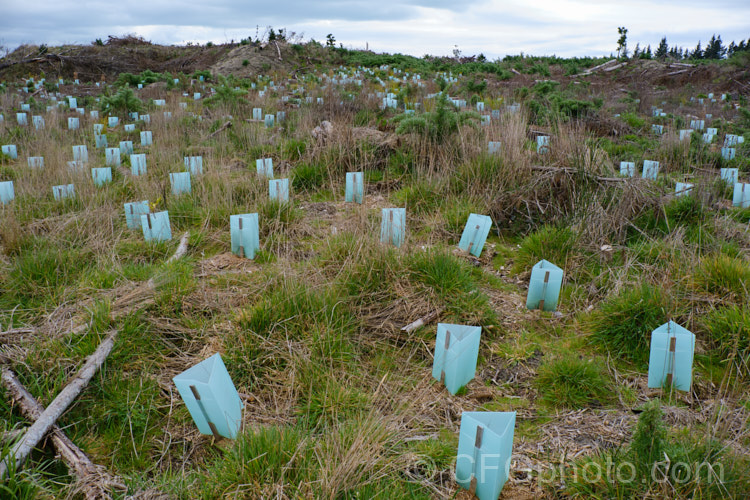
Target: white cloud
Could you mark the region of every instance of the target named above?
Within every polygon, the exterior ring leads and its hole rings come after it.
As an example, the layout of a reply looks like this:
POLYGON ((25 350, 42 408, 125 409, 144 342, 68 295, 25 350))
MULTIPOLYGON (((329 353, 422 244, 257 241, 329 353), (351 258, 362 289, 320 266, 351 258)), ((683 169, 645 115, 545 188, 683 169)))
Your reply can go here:
POLYGON ((407 53, 418 56, 426 54, 449 55, 457 44, 464 54, 483 53, 491 58, 520 53, 564 56, 607 55, 616 50, 617 26, 628 26, 629 46, 655 44, 665 35, 669 43, 693 48, 700 39, 704 44, 713 33, 720 34, 726 43, 749 36, 746 20, 750 18, 750 3, 745 0, 719 0, 710 2, 691 0, 654 2, 643 0, 625 2, 586 0, 538 0, 534 2, 491 0, 458 1, 440 0, 379 1, 349 0, 250 2, 239 0, 218 0, 210 2, 187 0, 179 4, 163 0, 124 0, 118 4, 99 2, 83 3, 61 0, 55 3, 17 2, 4 6, 0 22, 0 43, 11 48, 23 43, 88 43, 97 38, 133 32, 157 43, 214 42, 220 43, 255 35, 257 25, 262 33, 267 25, 304 33, 321 41, 330 32, 345 46, 364 48, 367 43, 372 50, 407 53))

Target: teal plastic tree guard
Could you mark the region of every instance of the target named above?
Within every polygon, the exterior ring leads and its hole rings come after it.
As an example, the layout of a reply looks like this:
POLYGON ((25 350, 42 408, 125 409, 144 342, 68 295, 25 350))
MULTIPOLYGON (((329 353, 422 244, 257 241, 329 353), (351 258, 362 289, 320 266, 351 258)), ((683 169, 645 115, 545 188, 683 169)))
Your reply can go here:
POLYGON ((14 198, 14 188, 13 181, 0 181, 0 202, 4 205, 10 203, 14 198))
POLYGON ((30 111, 30 104, 26 103, 22 103, 24 104, 21 104, 21 110, 24 111, 30 111))
POLYGON ((91 113, 90 114, 91 118, 96 119, 100 118, 99 117, 99 113, 97 110, 93 110, 89 112, 91 113))
POLYGON ((273 178, 273 162, 272 158, 266 158, 264 159, 256 159, 256 169, 259 176, 265 177, 271 179, 273 178))
POLYGON ((281 122, 285 120, 285 112, 283 111, 278 111, 276 114, 276 120, 277 122, 281 122))
POLYGON ((684 391, 690 391, 692 379, 692 370, 695 342, 695 335, 686 329, 671 320, 652 331, 648 375, 648 388, 673 388, 684 391))
POLYGON ((715 136, 718 135, 718 129, 716 128, 707 128, 706 131, 706 133, 710 134, 715 136))
POLYGON ((68 129, 71 130, 75 130, 79 129, 80 124, 79 119, 78 117, 69 117, 68 120, 68 129))
POLYGON ((730 134, 725 135, 724 147, 733 147, 737 145, 738 143, 738 135, 730 134))
POLYGON ((456 481, 463 488, 474 492, 478 500, 497 500, 504 485, 508 480, 512 455, 516 412, 462 412, 456 466, 456 481))
POLYGON ((148 199, 140 202, 133 202, 125 203, 124 207, 126 219, 126 224, 129 229, 137 229, 141 227, 141 215, 148 214, 150 210, 148 199))
POLYGON ((166 105, 166 101, 163 99, 155 99, 154 101, 154 105, 159 106, 164 106, 166 105))
POLYGON ((45 128, 45 121, 43 117, 39 115, 34 115, 36 116, 32 116, 32 122, 36 130, 40 130, 45 128))
POLYGON ((141 153, 141 154, 130 154, 131 171, 132 175, 136 176, 143 175, 147 174, 147 163, 145 154, 141 153))
POLYGON ((738 180, 738 168, 720 168, 720 178, 729 184, 734 185, 738 180))
POLYGON ((199 431, 203 434, 234 439, 241 428, 243 404, 220 355, 218 353, 172 378, 199 431))
POLYGON ((164 111, 163 114, 165 120, 170 120, 172 117, 172 113, 169 111, 164 111))
POLYGON ((141 225, 143 232, 145 241, 166 241, 171 240, 172 236, 168 213, 166 210, 161 212, 142 214, 141 217, 141 225))
POLYGON ((73 97, 68 97, 68 100, 69 108, 73 109, 77 108, 77 98, 73 97))
POLYGON ((257 120, 259 121, 263 119, 263 117, 262 108, 253 108, 252 114, 253 118, 253 120, 257 120))
POLYGON ((119 122, 119 118, 117 117, 108 117, 108 127, 109 127, 113 128, 118 126, 119 122))
POLYGON ((16 145, 2 145, 0 149, 2 153, 8 156, 12 159, 16 159, 18 158, 16 145))
POLYGON ((128 115, 129 119, 138 121, 137 120, 139 119, 139 113, 137 112, 129 112, 128 115))
POLYGON ((230 215, 231 252, 236 255, 253 259, 259 249, 259 234, 258 213, 246 214, 230 215))
POLYGON ((691 137, 692 131, 693 130, 687 129, 683 129, 679 131, 679 140, 682 141, 691 137))
POLYGON ((196 91, 193 95, 193 99, 195 100, 199 100, 201 97, 201 93, 197 92, 196 91))
POLYGON ((478 112, 483 112, 485 109, 485 103, 480 101, 476 103, 476 107, 478 112))
MULTIPOLYGON (((95 137, 95 142, 96 148, 106 148, 108 147, 108 143, 106 134, 96 134, 95 137)), ((118 148, 118 152, 119 154, 119 150, 118 148)))
POLYGON ((495 154, 499 154, 501 151, 501 142, 497 141, 489 141, 488 144, 488 154, 492 155, 495 154))
MULTIPOLYGON (((489 115, 481 115, 481 125, 486 126, 490 124, 491 122, 491 116, 489 115)), ((415 110, 406 110, 406 114, 413 114, 415 110)))
POLYGON ((133 141, 120 141, 119 144, 119 148, 122 156, 123 155, 129 155, 134 153, 133 141))
POLYGON ((532 269, 526 304, 527 308, 532 310, 537 309, 548 311, 552 311, 556 310, 564 274, 563 270, 555 265, 545 260, 541 260, 532 269))
POLYGON ((490 114, 492 119, 495 120, 495 119, 499 120, 501 116, 500 110, 494 109, 490 111, 490 114))
POLYGON ((388 244, 392 244, 399 248, 403 244, 405 237, 406 221, 405 212, 405 208, 382 208, 382 215, 381 230, 380 239, 381 243, 388 244))
POLYGON ((274 122, 275 116, 272 114, 266 114, 264 119, 264 123, 265 127, 270 128, 274 126, 274 122))
POLYGON ((705 125, 703 120, 695 120, 695 119, 690 121, 690 128, 694 130, 703 130, 705 125))
POLYGON ((125 124, 124 127, 124 131, 127 132, 134 132, 135 130, 135 124, 125 124))
POLYGON ((645 160, 644 159, 642 175, 642 178, 647 179, 656 180, 659 170, 659 161, 645 160))
POLYGON ((727 160, 731 160, 735 158, 736 153, 736 149, 733 147, 723 147, 721 150, 721 155, 723 159, 727 160))
POLYGON ((733 206, 744 208, 750 207, 750 183, 738 183, 740 182, 734 184, 733 199, 733 206))
POLYGON ((537 136, 537 153, 542 153, 540 154, 547 153, 549 150, 549 136, 537 136))
POLYGON ((635 162, 630 162, 620 161, 620 175, 630 177, 634 177, 635 173, 635 162))
POLYGON ((150 124, 150 114, 140 115, 140 120, 147 124, 150 124))
POLYGON ((174 195, 186 194, 191 192, 190 172, 178 172, 176 173, 170 173, 169 176, 171 187, 171 193, 174 195))
POLYGON ((713 134, 705 133, 702 136, 703 141, 705 144, 709 144, 712 143, 714 137, 716 137, 713 134))
POLYGON ((198 175, 203 174, 203 161, 202 156, 190 156, 188 157, 184 157, 184 163, 186 171, 193 175, 198 175))
POLYGON ((435 353, 432 371, 432 377, 444 384, 449 393, 454 394, 473 379, 475 375, 481 335, 481 327, 473 326, 438 323, 435 353))
POLYGON ((459 249, 467 252, 477 257, 479 257, 492 225, 492 219, 488 216, 471 213, 468 218, 466 225, 458 245, 459 249))
POLYGON ((18 125, 23 126, 29 125, 28 124, 27 113, 16 113, 17 121, 18 125))
POLYGON ((67 167, 72 171, 78 173, 83 171, 85 166, 86 165, 81 162, 75 161, 67 161, 67 167))
POLYGON ((675 189, 675 196, 685 196, 690 195, 694 186, 693 184, 689 183, 677 182, 675 189))
POLYGON ((663 134, 663 125, 653 124, 652 127, 652 131, 657 134, 659 135, 663 134))
POLYGON ((269 196, 271 200, 275 200, 281 203, 289 203, 289 179, 270 179, 269 182, 269 196))
POLYGON ((101 134, 104 130, 104 125, 102 124, 97 123, 93 125, 94 133, 97 134, 101 134))
POLYGON ((60 200, 66 198, 70 198, 74 197, 75 193, 74 188, 74 184, 69 184, 65 185, 57 185, 52 187, 53 196, 55 200, 60 200))
POLYGON ((150 131, 142 131, 141 130, 140 135, 141 146, 148 146, 152 145, 152 132, 150 131))
POLYGON ((362 172, 346 172, 345 202, 351 202, 360 204, 363 203, 364 187, 364 177, 362 172))
POLYGON ((107 166, 111 166, 120 167, 120 158, 121 152, 120 148, 111 148, 107 147, 105 151, 105 163, 107 166))
POLYGON ((43 168, 44 166, 44 157, 40 156, 33 156, 27 158, 27 163, 29 167, 34 168, 43 168))
POLYGON ((86 145, 76 145, 72 146, 73 160, 80 163, 88 163, 88 153, 86 145))
POLYGON ((101 186, 104 184, 112 181, 112 171, 110 167, 104 167, 100 168, 91 168, 92 176, 95 186, 101 186))

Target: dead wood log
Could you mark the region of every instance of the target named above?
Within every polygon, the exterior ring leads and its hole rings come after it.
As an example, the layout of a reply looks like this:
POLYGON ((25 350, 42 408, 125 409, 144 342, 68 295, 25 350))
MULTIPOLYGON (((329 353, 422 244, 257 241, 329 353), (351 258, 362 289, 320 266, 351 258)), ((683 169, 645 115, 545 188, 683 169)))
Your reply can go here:
POLYGON ((283 61, 278 43, 275 41, 273 42, 276 48, 278 56, 279 61, 283 61))
MULTIPOLYGON (((120 479, 108 473, 103 467, 92 462, 87 455, 70 440, 55 423, 50 429, 49 437, 57 452, 78 480, 79 488, 87 499, 110 498, 109 490, 124 490, 128 489, 120 479)), ((24 416, 32 422, 36 421, 44 412, 45 408, 33 397, 21 383, 10 369, 2 368, 0 379, 3 385, 18 405, 24 416)))
POLYGON ((113 347, 117 331, 113 331, 102 341, 97 349, 89 358, 73 380, 65 387, 32 425, 25 434, 12 448, 9 453, 0 464, 0 479, 4 479, 7 475, 9 468, 10 460, 14 460, 16 469, 20 468, 30 453, 38 444, 79 394, 86 387, 93 376, 107 358, 113 347))
POLYGON ((401 331, 408 333, 410 333, 419 328, 435 320, 441 313, 443 309, 439 309, 432 312, 401 328, 401 331))
POLYGON ((228 121, 225 123, 219 128, 215 131, 213 133, 209 134, 207 138, 211 138, 223 131, 232 126, 232 121, 228 121))
POLYGON ((167 264, 172 262, 180 258, 186 254, 187 248, 189 233, 185 232, 182 236, 178 247, 175 252, 166 262, 167 264))

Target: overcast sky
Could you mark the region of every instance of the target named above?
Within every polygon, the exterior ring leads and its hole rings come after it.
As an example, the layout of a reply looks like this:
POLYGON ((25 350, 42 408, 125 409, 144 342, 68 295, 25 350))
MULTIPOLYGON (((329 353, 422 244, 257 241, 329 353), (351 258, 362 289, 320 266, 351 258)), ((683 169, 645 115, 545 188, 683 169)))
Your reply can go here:
POLYGON ((347 48, 369 48, 377 52, 398 52, 416 55, 451 55, 456 46, 465 55, 482 53, 492 59, 509 54, 557 55, 562 56, 608 55, 616 51, 617 26, 629 28, 628 43, 631 52, 637 42, 655 48, 662 36, 666 36, 669 44, 693 48, 699 40, 704 44, 714 34, 721 35, 725 43, 750 38, 750 0, 619 0, 547 0, 525 1, 491 0, 383 0, 375 1, 353 0, 266 0, 262 2, 243 0, 186 0, 179 2, 161 0, 79 1, 67 0, 0 0, 0 45, 12 49, 22 44, 90 43, 97 38, 133 33, 157 43, 173 44, 214 42, 221 43, 256 35, 258 25, 262 36, 266 26, 286 29, 322 41, 329 32, 347 48))

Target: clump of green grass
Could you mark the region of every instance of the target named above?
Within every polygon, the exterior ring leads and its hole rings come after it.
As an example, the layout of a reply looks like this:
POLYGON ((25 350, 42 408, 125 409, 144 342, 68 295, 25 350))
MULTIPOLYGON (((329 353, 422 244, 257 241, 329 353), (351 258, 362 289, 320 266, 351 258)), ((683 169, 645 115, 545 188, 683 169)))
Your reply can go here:
POLYGON ((272 227, 277 227, 286 228, 290 226, 301 218, 301 214, 299 210, 296 206, 293 201, 287 202, 280 202, 274 199, 270 199, 261 203, 258 209, 260 219, 261 233, 266 236, 272 227))
POLYGON ((355 338, 360 323, 333 289, 313 290, 286 281, 268 290, 254 306, 242 310, 235 316, 239 328, 228 337, 226 343, 227 364, 237 385, 253 387, 268 373, 285 367, 296 358, 286 347, 290 341, 300 353, 304 353, 322 366, 335 367, 347 362, 356 356, 355 338))
POLYGON ((572 355, 568 355, 543 364, 539 370, 535 383, 542 402, 550 406, 576 409, 601 405, 607 401, 611 392, 611 383, 605 369, 599 361, 582 359, 572 355))
POLYGON ((405 206, 409 212, 413 212, 416 214, 423 214, 436 211, 442 204, 444 200, 444 189, 442 184, 437 182, 425 180, 408 185, 393 194, 393 200, 397 206, 405 206))
POLYGON ((603 346, 615 355, 639 363, 644 363, 648 359, 651 331, 670 319, 673 307, 666 291, 650 284, 645 283, 638 287, 627 289, 605 301, 600 308, 584 320, 584 328, 590 332, 592 341, 603 346))
MULTIPOLYGON (((342 288, 354 303, 360 305, 365 305, 388 302, 396 297, 396 291, 393 286, 401 279, 404 267, 397 250, 389 246, 384 246, 373 242, 368 242, 372 244, 360 248, 356 255, 356 262, 350 265, 342 276, 342 288)), ((359 244, 356 239, 352 240, 343 237, 338 240, 342 249, 336 250, 334 246, 331 251, 341 252, 347 248, 356 248, 359 244)), ((346 258, 345 254, 339 254, 339 258, 346 258)))
POLYGON ((313 429, 328 428, 337 423, 346 421, 365 414, 370 410, 372 402, 370 394, 359 389, 346 381, 342 374, 326 370, 316 364, 308 364, 302 371, 300 385, 300 396, 298 401, 297 412, 301 420, 308 427, 313 429))
POLYGON ((325 164, 316 162, 317 163, 303 163, 296 166, 292 172, 292 186, 296 191, 315 190, 324 184, 329 178, 329 173, 325 164))
POLYGON ((454 256, 444 251, 436 250, 416 252, 411 255, 409 265, 413 279, 430 287, 439 295, 445 298, 458 294, 470 292, 476 285, 469 266, 454 256))
POLYGON ((577 239, 575 232, 569 228, 565 227, 545 226, 524 238, 516 255, 513 270, 517 273, 529 271, 539 260, 545 259, 563 269, 575 247, 577 239))
POLYGON ((497 319, 496 314, 490 304, 486 295, 480 291, 475 271, 469 264, 445 251, 433 249, 425 252, 418 251, 410 255, 408 265, 410 277, 415 281, 431 289, 442 301, 446 307, 447 319, 458 322, 465 322, 469 324, 489 325, 495 323, 497 319))
POLYGON ((261 493, 259 489, 263 484, 271 493, 269 486, 283 482, 288 496, 293 497, 297 487, 310 480, 314 471, 314 448, 311 442, 309 433, 302 428, 294 427, 271 426, 248 430, 240 435, 231 447, 222 455, 216 457, 206 471, 198 477, 203 498, 219 498, 228 494, 253 496, 261 493))
POLYGON ((733 305, 712 310, 703 316, 701 320, 701 326, 706 332, 715 350, 725 358, 737 355, 739 364, 746 367, 750 366, 750 309, 747 304, 742 305, 733 305))
POLYGON ((740 258, 733 258, 723 254, 705 256, 701 261, 695 276, 695 281, 698 288, 709 293, 716 295, 726 300, 732 300, 747 303, 750 298, 750 264, 740 258))
POLYGON ((698 438, 693 434, 672 435, 666 430, 658 400, 654 400, 643 408, 630 447, 603 451, 593 456, 577 460, 571 469, 564 472, 565 494, 571 497, 590 498, 689 498, 698 496, 709 499, 745 497, 750 487, 750 479, 746 473, 748 463, 746 459, 733 456, 726 447, 715 441, 698 438))

